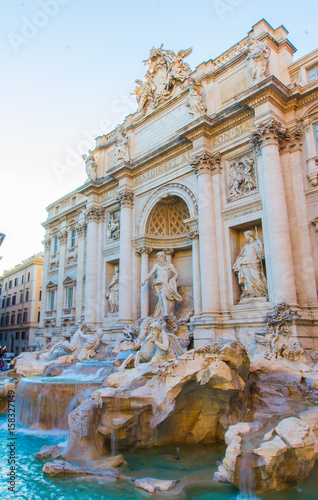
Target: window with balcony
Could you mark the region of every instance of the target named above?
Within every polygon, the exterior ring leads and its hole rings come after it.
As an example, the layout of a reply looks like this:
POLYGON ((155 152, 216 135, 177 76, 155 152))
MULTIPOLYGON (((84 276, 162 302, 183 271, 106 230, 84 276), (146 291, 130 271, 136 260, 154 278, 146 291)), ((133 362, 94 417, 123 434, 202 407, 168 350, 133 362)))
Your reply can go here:
POLYGON ((54 310, 55 300, 55 291, 53 290, 51 291, 50 291, 48 295, 49 299, 49 311, 53 311, 54 310))
POLYGON ((67 290, 67 308, 72 308, 73 306, 73 291, 74 291, 73 287, 68 287, 67 290))

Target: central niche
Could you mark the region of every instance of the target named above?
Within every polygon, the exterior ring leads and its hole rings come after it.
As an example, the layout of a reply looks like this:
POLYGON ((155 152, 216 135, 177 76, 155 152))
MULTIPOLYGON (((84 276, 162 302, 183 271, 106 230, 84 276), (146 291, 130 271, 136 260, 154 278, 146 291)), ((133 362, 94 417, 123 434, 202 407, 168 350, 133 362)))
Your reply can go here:
POLYGON ((149 216, 146 228, 146 234, 157 236, 182 235, 188 232, 187 228, 182 220, 189 219, 190 216, 188 207, 184 200, 177 196, 173 195, 169 195, 162 198, 153 208, 149 216))

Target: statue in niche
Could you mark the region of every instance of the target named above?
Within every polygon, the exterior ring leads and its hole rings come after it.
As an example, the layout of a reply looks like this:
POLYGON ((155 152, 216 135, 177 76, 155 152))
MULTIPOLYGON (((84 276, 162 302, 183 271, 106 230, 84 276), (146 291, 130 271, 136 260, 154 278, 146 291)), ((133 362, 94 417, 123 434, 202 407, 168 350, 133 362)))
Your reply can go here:
POLYGON ((253 158, 249 158, 244 161, 236 161, 232 162, 229 169, 231 178, 231 181, 229 185, 229 199, 233 199, 256 189, 256 182, 254 160, 253 158))
POLYGON ((108 298, 111 313, 117 313, 119 309, 119 266, 115 266, 115 273, 109 285, 108 286, 108 292, 106 295, 107 300, 108 298))
POLYGON ((269 59, 270 52, 270 48, 267 44, 248 36, 247 43, 247 48, 248 56, 247 58, 250 62, 250 70, 252 79, 258 79, 264 76, 265 74, 269 59))
POLYGON ((97 164, 93 154, 92 153, 91 149, 88 150, 88 155, 84 154, 82 156, 85 162, 85 166, 87 175, 90 180, 96 181, 97 179, 97 164))
POLYGON ((124 126, 119 126, 118 129, 118 136, 116 141, 115 158, 115 163, 122 161, 129 163, 129 161, 128 138, 126 132, 123 127, 124 126))
POLYGON ((120 218, 113 213, 110 213, 109 216, 107 226, 107 235, 108 239, 113 240, 118 239, 120 235, 120 218))
POLYGON ((153 291, 158 298, 158 301, 154 312, 152 316, 153 320, 157 320, 167 315, 173 315, 174 311, 175 301, 182 301, 182 297, 177 291, 177 286, 178 272, 172 263, 167 262, 166 254, 162 251, 156 254, 158 261, 147 275, 141 285, 142 287, 153 276, 154 278, 152 284, 153 291), (174 276, 170 277, 172 273, 174 276))
POLYGON ((199 93, 198 88, 193 85, 191 85, 186 103, 186 107, 190 108, 189 109, 189 114, 193 117, 198 117, 203 115, 206 114, 207 109, 199 93))
POLYGON ((262 260, 264 259, 264 253, 263 246, 260 240, 254 237, 254 233, 252 230, 244 231, 244 235, 247 241, 242 250, 239 254, 233 267, 234 272, 238 274, 238 282, 242 289, 241 299, 245 297, 256 297, 267 296, 267 282, 263 270, 262 260))

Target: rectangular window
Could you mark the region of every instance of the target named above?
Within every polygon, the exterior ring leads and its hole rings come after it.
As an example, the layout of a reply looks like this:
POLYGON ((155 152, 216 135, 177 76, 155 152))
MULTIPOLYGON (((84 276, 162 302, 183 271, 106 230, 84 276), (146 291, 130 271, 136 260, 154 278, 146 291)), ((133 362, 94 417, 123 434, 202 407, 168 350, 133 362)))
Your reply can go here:
POLYGON ((1 326, 4 326, 4 322, 5 318, 2 314, 0 322, 1 326))
POLYGON ((27 312, 26 310, 23 314, 23 323, 27 323, 27 312))
POLYGON ((17 324, 21 324, 21 312, 19 312, 17 316, 17 324))
POLYGON ((18 278, 15 278, 14 282, 14 286, 18 286, 18 278))
POLYGON ((0 333, 0 341, 4 340, 3 339, 3 335, 4 334, 0 333))
POLYGON ((7 315, 5 319, 5 325, 8 326, 9 324, 9 315, 7 315))
POLYGON ((21 278, 21 284, 25 283, 24 282, 24 275, 22 275, 21 278))
POLYGON ((24 302, 23 301, 23 293, 21 290, 20 295, 20 303, 24 302))
POLYGON ((311 81, 317 78, 318 78, 318 65, 317 65, 312 68, 308 70, 308 81, 311 81))
POLYGON ((28 283, 30 280, 31 273, 29 272, 28 271, 27 278, 28 283))
POLYGON ((15 323, 15 314, 12 314, 11 317, 11 325, 14 325, 15 323))
POLYGON ((39 301, 41 301, 42 295, 42 290, 40 290, 39 295, 39 301))
POLYGON ((3 298, 2 303, 2 308, 5 308, 6 306, 6 298, 3 298))
POLYGON ((16 332, 16 340, 20 340, 20 332, 16 332))
POLYGON ((16 304, 16 300, 17 296, 15 293, 12 298, 12 305, 15 305, 16 304))
POLYGON ((58 238, 59 237, 55 236, 53 242, 53 254, 56 254, 58 249, 58 238))
POLYGON ((316 146, 316 150, 318 154, 318 123, 315 123, 314 126, 314 131, 316 146))
POLYGON ((13 288, 12 287, 12 280, 10 280, 9 283, 9 289, 13 288))
POLYGON ((73 287, 69 287, 67 291, 67 306, 68 308, 72 308, 73 306, 73 287))
POLYGON ((24 331, 22 331, 21 335, 21 339, 24 340, 26 339, 26 332, 24 331))
POLYGON ((49 310, 52 311, 54 310, 55 292, 55 291, 51 291, 49 295, 49 310))
POLYGON ((29 300, 29 290, 26 290, 25 301, 28 302, 29 300))
POLYGON ((11 303, 11 296, 7 297, 7 307, 10 307, 11 303))
POLYGON ((75 246, 76 236, 76 229, 72 229, 71 232, 71 242, 70 246, 73 248, 75 246))
POLYGON ((7 281, 5 284, 5 290, 7 290, 7 281))
POLYGON ((38 314, 37 321, 40 322, 40 311, 38 311, 38 314))

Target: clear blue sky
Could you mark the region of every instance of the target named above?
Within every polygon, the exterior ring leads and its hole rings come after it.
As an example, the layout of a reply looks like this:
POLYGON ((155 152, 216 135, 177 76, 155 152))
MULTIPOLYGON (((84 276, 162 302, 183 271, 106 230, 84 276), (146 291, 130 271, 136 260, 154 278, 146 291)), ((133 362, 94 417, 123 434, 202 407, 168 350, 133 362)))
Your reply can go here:
POLYGON ((252 25, 264 17, 274 28, 283 24, 289 32, 289 38, 298 50, 294 58, 299 58, 317 47, 317 1, 269 0, 262 2, 247 0, 168 0, 25 0, 0 0, 0 55, 2 68, 1 75, 0 122, 1 174, 0 231, 8 235, 0 249, 0 273, 40 250, 44 232, 41 224, 46 218, 45 206, 84 183, 86 177, 84 165, 79 156, 94 145, 91 138, 110 130, 123 120, 124 116, 137 108, 132 97, 129 102, 129 94, 134 88, 134 79, 144 77, 145 68, 141 61, 148 57, 150 48, 164 43, 165 48, 177 50, 193 47, 193 52, 187 60, 193 69, 204 60, 212 59, 246 36, 252 25), (61 173, 62 165, 66 165, 66 171, 61 173))

